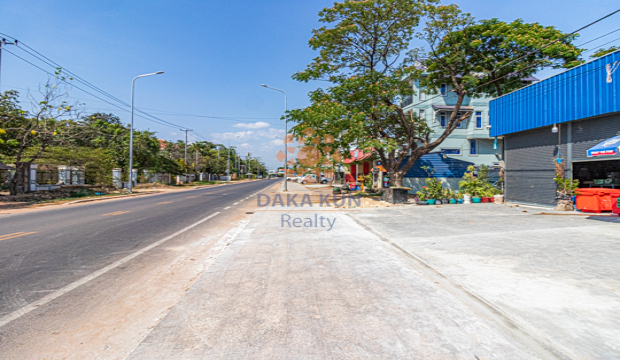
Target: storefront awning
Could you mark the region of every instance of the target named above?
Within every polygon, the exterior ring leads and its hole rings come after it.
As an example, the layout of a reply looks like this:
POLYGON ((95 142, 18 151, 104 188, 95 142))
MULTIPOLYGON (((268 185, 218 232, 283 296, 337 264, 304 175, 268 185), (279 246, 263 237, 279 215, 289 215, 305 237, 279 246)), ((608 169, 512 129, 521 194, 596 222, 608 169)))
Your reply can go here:
MULTIPOLYGON (((454 111, 455 107, 456 106, 442 105, 433 105, 433 109, 435 110, 454 111)), ((472 111, 474 110, 473 107, 467 106, 461 106, 459 111, 472 111)))
POLYGON ((592 157, 608 155, 620 155, 620 135, 618 135, 598 144, 592 148, 588 149, 587 154, 588 157, 592 157))

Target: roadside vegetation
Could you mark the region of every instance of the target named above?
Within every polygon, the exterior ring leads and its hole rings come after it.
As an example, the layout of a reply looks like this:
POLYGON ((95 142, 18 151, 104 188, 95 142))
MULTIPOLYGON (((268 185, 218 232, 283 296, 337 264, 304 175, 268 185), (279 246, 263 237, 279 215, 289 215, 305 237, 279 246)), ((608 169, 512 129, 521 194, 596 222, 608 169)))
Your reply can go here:
MULTIPOLYGON (((0 161, 6 164, 15 164, 16 173, 6 186, 12 196, 18 193, 18 185, 23 183, 25 174, 32 163, 52 167, 60 165, 85 167, 85 184, 112 185, 112 168, 124 169, 123 181, 127 181, 130 127, 112 113, 83 113, 84 104, 71 104, 67 102, 71 78, 62 76, 62 69, 57 69, 56 76, 43 86, 37 95, 28 94, 31 102, 29 111, 20 101, 20 93, 11 90, 0 94, 0 161)), ((230 150, 231 164, 231 174, 237 173, 236 163, 245 167, 246 160, 238 154, 234 148, 228 149, 222 145, 206 141, 198 141, 187 145, 188 163, 184 161, 186 144, 182 141, 159 140, 154 132, 134 129, 134 167, 138 169, 139 182, 144 181, 143 169, 155 173, 168 173, 174 176, 189 173, 225 174, 227 166, 227 157, 230 150)), ((252 160, 252 169, 256 168, 256 159, 252 160)), ((264 164, 259 163, 260 168, 264 169, 264 164)))

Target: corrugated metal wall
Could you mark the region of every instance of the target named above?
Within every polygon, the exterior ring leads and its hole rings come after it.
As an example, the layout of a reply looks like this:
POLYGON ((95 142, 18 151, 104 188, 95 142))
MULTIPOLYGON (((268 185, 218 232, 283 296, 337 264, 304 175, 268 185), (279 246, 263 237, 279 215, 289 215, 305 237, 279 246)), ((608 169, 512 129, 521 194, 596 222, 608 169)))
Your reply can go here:
MULTIPOLYGON (((558 135, 552 133, 550 127, 536 129, 507 135, 505 141, 506 170, 505 175, 505 201, 525 202, 541 204, 555 204, 556 186, 554 181, 555 173, 555 161, 557 154, 558 135)), ((566 132, 561 132, 561 151, 566 155, 566 132)))
MULTIPOLYGON (((422 156, 406 174, 405 177, 410 178, 425 178, 429 176, 426 171, 422 169, 423 166, 427 166, 435 171, 433 176, 439 178, 461 178, 469 165, 474 165, 474 163, 448 157, 449 158, 444 159, 441 153, 431 153, 422 156)), ((405 158, 404 162, 406 162, 408 158, 405 158)))
POLYGON ((620 132, 620 112, 591 119, 572 122, 573 160, 578 159, 583 159, 587 157, 587 150, 596 145, 616 135, 620 132))
MULTIPOLYGON (((552 205, 556 203, 555 193, 556 185, 553 179, 555 175, 555 161, 557 154, 558 134, 552 133, 550 126, 506 135, 505 140, 506 171, 505 178, 505 197, 507 201, 532 203, 552 205)), ((572 153, 569 157, 567 144, 568 136, 568 124, 560 125, 560 150, 565 160, 571 159, 576 160, 587 158, 587 150, 593 146, 617 134, 620 129, 620 113, 571 122, 572 153)), ((567 174, 569 163, 565 162, 567 174)), ((602 160, 595 158, 591 160, 602 160)))
POLYGON ((620 68, 612 76, 613 83, 606 83, 607 75, 605 66, 620 60, 620 50, 606 56, 529 86, 496 99, 490 102, 490 114, 491 136, 497 136, 584 118, 620 111, 620 68))

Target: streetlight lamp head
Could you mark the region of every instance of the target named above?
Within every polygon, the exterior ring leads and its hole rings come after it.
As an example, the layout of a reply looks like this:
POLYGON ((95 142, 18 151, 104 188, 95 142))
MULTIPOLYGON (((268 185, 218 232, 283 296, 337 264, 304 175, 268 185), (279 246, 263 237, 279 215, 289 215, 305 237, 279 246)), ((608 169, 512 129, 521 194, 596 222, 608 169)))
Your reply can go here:
POLYGON ((261 84, 262 87, 268 87, 264 84, 261 84))
POLYGON ((165 72, 161 71, 157 71, 159 72, 156 72, 156 74, 162 74, 165 72))

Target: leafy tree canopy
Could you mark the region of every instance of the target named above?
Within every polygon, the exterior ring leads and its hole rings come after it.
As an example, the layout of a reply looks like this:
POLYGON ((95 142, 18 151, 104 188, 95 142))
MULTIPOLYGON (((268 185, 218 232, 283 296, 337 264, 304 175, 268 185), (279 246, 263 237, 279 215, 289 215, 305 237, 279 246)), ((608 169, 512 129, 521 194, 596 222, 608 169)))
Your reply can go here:
POLYGON ((309 127, 318 141, 309 141, 325 155, 334 155, 338 150, 347 155, 353 147, 366 151, 374 149, 389 172, 393 185, 401 186, 404 175, 421 156, 432 151, 464 120, 472 114, 466 113, 457 116, 465 97, 483 93, 494 95, 522 85, 520 80, 516 86, 511 81, 527 76, 543 66, 570 66, 578 61, 580 50, 571 46, 572 37, 567 37, 552 27, 524 23, 520 20, 507 24, 494 19, 477 23, 469 14, 463 12, 455 5, 436 5, 436 1, 374 0, 347 0, 319 12, 319 20, 326 25, 314 31, 309 43, 311 48, 319 51, 319 55, 304 70, 293 75, 294 79, 306 82, 316 80, 328 81, 331 86, 316 89, 309 94, 311 105, 305 108, 289 111, 285 117, 296 124, 291 131, 301 139, 309 127), (414 94, 410 79, 418 79, 431 92, 437 92, 442 83, 451 85, 455 108, 445 128, 434 140, 426 120, 402 109, 398 98, 414 94), (429 43, 424 49, 410 49, 410 43, 416 37, 429 43), (427 19, 422 30, 416 31, 422 18, 427 19), (533 49, 535 56, 522 56, 533 49), (335 139, 332 143, 324 143, 325 138, 335 139), (545 46, 549 41, 555 41, 553 45, 545 46), (499 89, 494 82, 500 82, 499 89))

